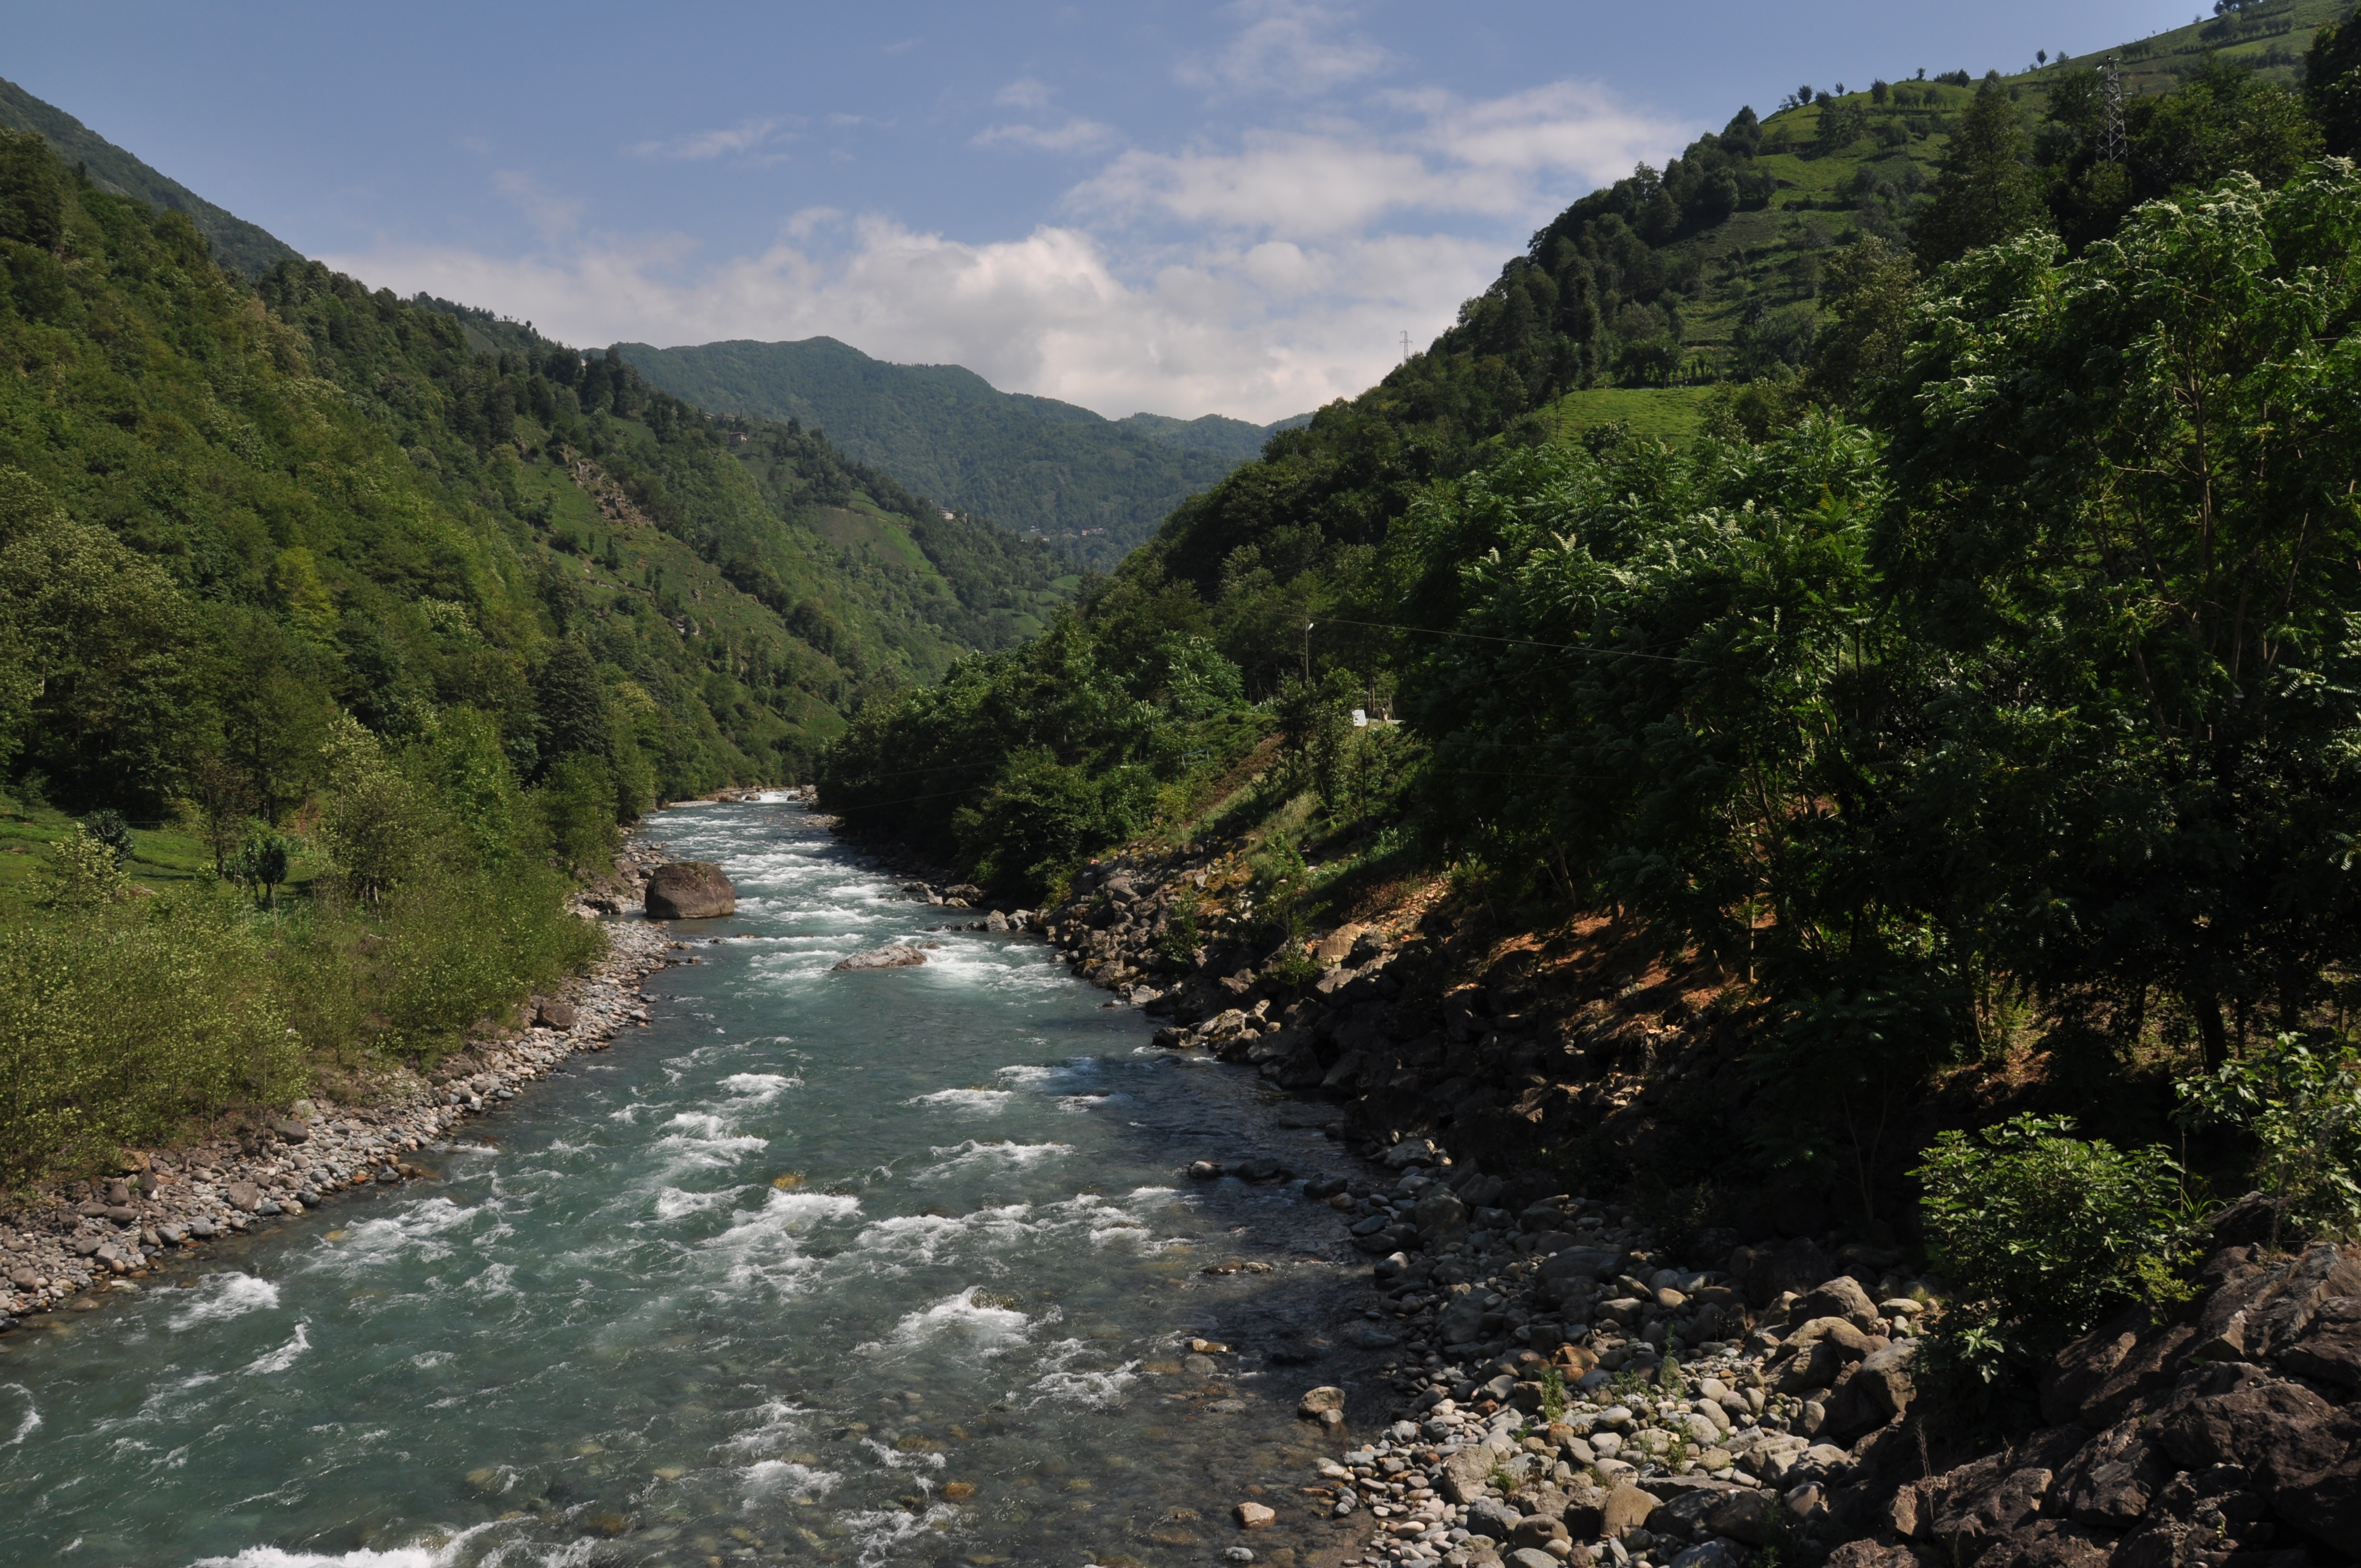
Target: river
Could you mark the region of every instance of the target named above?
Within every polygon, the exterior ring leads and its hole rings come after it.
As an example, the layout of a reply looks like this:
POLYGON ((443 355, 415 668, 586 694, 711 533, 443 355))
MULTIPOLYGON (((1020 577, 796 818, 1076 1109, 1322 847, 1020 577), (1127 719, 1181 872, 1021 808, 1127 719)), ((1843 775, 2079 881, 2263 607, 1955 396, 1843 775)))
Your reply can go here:
POLYGON ((675 808, 654 825, 675 856, 722 861, 741 894, 736 917, 678 927, 700 961, 650 977, 653 1022, 480 1119, 427 1157, 434 1179, 344 1199, 265 1234, 181 1255, 130 1303, 0 1340, 0 1563, 420 1568, 810 1561, 869 1563, 1206 1563, 1246 1539, 1263 1563, 1283 1563, 1340 1537, 1294 1489, 1326 1442, 1292 1416, 1301 1388, 1364 1373, 1383 1353, 1330 1343, 1366 1295, 1366 1263, 1342 1249, 1336 1217, 1288 1185, 1188 1182, 1190 1160, 1272 1154, 1303 1174, 1347 1173, 1351 1161, 1249 1073, 1149 1047, 1148 1021, 1072 978, 1036 939, 925 928, 941 919, 786 800, 675 808), (940 942, 922 968, 838 974, 837 959, 895 938, 940 942), (1263 1486, 1279 1524, 1242 1538, 1228 1510, 1263 1486), (1192 1358, 1192 1337, 1236 1348, 1192 1358))

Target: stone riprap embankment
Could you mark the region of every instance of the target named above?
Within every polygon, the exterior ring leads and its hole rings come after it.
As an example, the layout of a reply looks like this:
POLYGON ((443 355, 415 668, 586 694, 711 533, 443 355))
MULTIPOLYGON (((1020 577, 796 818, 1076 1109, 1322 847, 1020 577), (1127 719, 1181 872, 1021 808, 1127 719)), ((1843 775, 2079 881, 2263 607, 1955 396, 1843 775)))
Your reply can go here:
MULTIPOLYGON (((93 1310, 111 1289, 137 1289, 140 1277, 209 1242, 297 1215, 353 1190, 428 1175, 412 1157, 579 1052, 607 1049, 620 1030, 645 1025, 649 1014, 635 993, 641 978, 669 962, 676 944, 657 926, 626 922, 609 927, 609 950, 588 978, 527 1003, 528 1027, 484 1033, 423 1078, 405 1070, 390 1074, 368 1104, 342 1105, 319 1097, 298 1102, 288 1114, 249 1120, 236 1138, 166 1149, 129 1151, 117 1176, 37 1188, 30 1201, 0 1212, 0 1331, 22 1318, 64 1308, 93 1310)), ((587 918, 620 907, 655 861, 652 850, 635 845, 619 863, 615 882, 588 894, 577 910, 587 918)))

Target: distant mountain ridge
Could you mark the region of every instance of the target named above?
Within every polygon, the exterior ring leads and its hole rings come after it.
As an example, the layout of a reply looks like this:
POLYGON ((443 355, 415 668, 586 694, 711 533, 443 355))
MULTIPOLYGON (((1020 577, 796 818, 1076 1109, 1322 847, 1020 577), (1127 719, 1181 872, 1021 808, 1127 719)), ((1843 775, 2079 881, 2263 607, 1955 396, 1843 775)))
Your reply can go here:
POLYGON ((837 448, 950 507, 982 515, 1015 532, 1042 533, 1093 565, 1107 566, 1152 533, 1175 507, 1257 455, 1272 433, 1304 423, 1309 415, 1261 426, 1213 414, 1190 421, 1143 412, 1117 421, 1057 400, 1002 391, 961 366, 900 365, 878 360, 838 340, 823 336, 793 342, 729 341, 674 349, 624 343, 618 351, 655 386, 705 409, 818 426, 837 448))
POLYGON ((181 211, 211 243, 219 260, 248 278, 257 278, 282 260, 302 259, 300 253, 262 228, 219 207, 101 137, 69 114, 36 97, 12 82, 0 78, 0 127, 39 134, 65 164, 81 167, 100 186, 145 203, 154 209, 181 211))

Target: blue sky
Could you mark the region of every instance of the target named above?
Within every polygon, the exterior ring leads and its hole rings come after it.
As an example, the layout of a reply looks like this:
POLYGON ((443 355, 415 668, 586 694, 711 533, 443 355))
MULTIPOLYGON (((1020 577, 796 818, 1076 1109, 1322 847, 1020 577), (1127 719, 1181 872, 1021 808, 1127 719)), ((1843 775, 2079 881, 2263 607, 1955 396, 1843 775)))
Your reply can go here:
POLYGON ((645 5, 22 5, 0 21, 0 71, 214 201, 372 284, 431 291, 515 315, 569 343, 835 336, 895 361, 965 363, 1005 389, 1060 397, 1116 416, 1137 411, 1273 419, 1362 389, 1395 357, 1403 330, 1422 344, 1565 202, 1722 124, 1741 103, 1766 112, 1795 87, 2029 64, 2037 49, 2078 55, 2191 19, 2189 0, 1694 3, 1298 4, 645 5))

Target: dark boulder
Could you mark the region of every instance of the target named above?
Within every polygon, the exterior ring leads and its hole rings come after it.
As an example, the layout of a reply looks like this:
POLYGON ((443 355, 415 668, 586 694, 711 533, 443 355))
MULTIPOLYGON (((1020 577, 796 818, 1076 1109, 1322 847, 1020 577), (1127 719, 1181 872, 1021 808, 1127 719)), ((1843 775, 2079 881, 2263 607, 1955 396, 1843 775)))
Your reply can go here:
POLYGON ((645 895, 645 913, 652 919, 705 919, 730 915, 736 911, 735 889, 718 864, 692 861, 669 863, 656 867, 650 876, 645 895))

